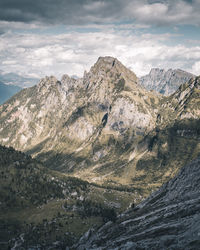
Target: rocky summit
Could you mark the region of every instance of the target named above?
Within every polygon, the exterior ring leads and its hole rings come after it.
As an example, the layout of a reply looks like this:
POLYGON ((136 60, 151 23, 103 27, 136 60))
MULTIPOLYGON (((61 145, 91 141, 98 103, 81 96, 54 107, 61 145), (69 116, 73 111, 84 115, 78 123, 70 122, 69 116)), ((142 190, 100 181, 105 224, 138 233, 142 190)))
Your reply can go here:
POLYGON ((200 177, 200 157, 193 161, 193 162, 181 169, 180 173, 174 178, 162 186, 158 191, 154 193, 147 199, 137 206, 130 209, 123 214, 119 216, 115 223, 109 222, 95 232, 90 231, 81 238, 78 245, 76 245, 76 249, 82 250, 83 249, 137 249, 199 249, 200 243, 200 177))
POLYGON ((64 75, 60 82, 53 76, 43 78, 36 86, 23 90, 0 107, 0 143, 28 153, 49 167, 88 181, 102 184, 118 186, 127 185, 137 190, 140 189, 140 193, 135 192, 135 198, 139 200, 145 197, 177 173, 181 166, 197 156, 200 147, 199 138, 199 99, 200 93, 199 88, 200 77, 193 78, 187 83, 183 85, 172 95, 167 97, 148 91, 138 84, 138 80, 135 74, 127 68, 115 58, 109 57, 100 57, 89 72, 85 72, 83 78, 77 79, 64 75), (187 142, 187 148, 183 147, 187 142))
POLYGON ((177 90, 177 89, 180 85, 185 83, 189 81, 191 78, 195 77, 194 75, 185 71, 178 69, 173 70, 173 69, 166 70, 157 68, 152 68, 148 75, 143 76, 139 79, 139 83, 147 89, 149 90, 153 90, 160 93, 165 95, 168 96, 177 90))

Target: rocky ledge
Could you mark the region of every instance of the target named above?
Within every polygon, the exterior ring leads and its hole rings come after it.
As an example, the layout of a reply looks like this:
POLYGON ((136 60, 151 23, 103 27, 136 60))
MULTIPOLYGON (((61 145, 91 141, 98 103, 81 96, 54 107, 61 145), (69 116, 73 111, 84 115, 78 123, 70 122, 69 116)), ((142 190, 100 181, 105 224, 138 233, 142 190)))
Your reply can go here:
POLYGON ((137 206, 132 208, 124 214, 118 217, 117 221, 114 223, 109 222, 94 233, 91 232, 86 234, 80 241, 78 246, 76 246, 79 250, 84 249, 199 249, 200 243, 200 161, 200 157, 191 163, 183 168, 177 176, 164 185, 147 199, 137 206))

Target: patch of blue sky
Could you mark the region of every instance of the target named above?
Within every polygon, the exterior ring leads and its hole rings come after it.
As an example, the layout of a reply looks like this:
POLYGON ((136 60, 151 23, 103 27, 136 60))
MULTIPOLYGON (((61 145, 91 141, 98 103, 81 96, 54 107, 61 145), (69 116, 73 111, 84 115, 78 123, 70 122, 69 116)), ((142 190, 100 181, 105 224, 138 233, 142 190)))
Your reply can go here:
POLYGON ((165 36, 163 35, 168 34, 168 37, 164 43, 168 45, 183 44, 187 46, 192 46, 192 43, 194 46, 194 43, 199 43, 200 45, 200 27, 191 25, 181 25, 177 26, 172 26, 152 27, 145 29, 142 30, 142 32, 151 34, 156 35, 165 36))
POLYGON ((19 33, 24 34, 28 33, 42 35, 46 34, 47 35, 58 35, 62 34, 75 32, 82 33, 88 33, 97 32, 101 31, 101 29, 97 27, 93 27, 75 26, 59 25, 56 25, 52 26, 46 26, 34 28, 27 29, 29 28, 23 29, 13 29, 12 32, 15 33, 19 33))

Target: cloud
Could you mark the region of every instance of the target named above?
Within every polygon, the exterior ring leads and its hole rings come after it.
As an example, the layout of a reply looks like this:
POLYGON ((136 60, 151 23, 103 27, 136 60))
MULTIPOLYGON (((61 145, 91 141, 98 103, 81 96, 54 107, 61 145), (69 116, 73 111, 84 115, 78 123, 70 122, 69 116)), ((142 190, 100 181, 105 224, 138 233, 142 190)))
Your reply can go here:
POLYGON ((200 62, 200 46, 188 47, 182 44, 174 46, 165 45, 170 38, 170 34, 164 34, 161 38, 160 35, 144 34, 137 35, 132 33, 128 33, 123 30, 119 32, 110 32, 104 31, 98 32, 82 33, 74 32, 57 35, 33 34, 29 33, 27 34, 7 33, 0 37, 0 68, 5 71, 12 71, 26 75, 33 74, 42 77, 45 75, 54 75, 60 78, 64 74, 83 76, 84 70, 88 70, 96 61, 99 56, 106 56, 108 55, 116 57, 139 76, 143 75, 149 72, 152 67, 169 68, 180 68, 196 74, 200 74, 199 62, 200 62))
POLYGON ((129 17, 134 19, 138 22, 145 23, 158 26, 179 25, 191 24, 194 25, 200 25, 200 18, 199 14, 200 8, 200 3, 198 0, 194 1, 189 1, 179 0, 175 1, 171 0, 165 1, 159 0, 161 1, 145 1, 135 2, 130 1, 126 8, 126 13, 129 17))
POLYGON ((92 23, 110 23, 131 20, 138 23, 157 25, 176 25, 187 24, 200 25, 200 0, 194 0, 190 1, 182 0, 165 0, 156 1, 148 0, 114 0, 110 1, 102 0, 55 0, 33 0, 1 0, 0 5, 0 20, 10 22, 14 22, 33 23, 38 22, 48 24, 80 25, 92 23))
POLYGON ((151 67, 172 68, 181 68, 199 75, 200 50, 198 36, 195 36, 195 41, 188 36, 188 47, 182 29, 183 41, 179 38, 179 42, 175 39, 181 29, 180 25, 190 24, 197 27, 196 32, 200 23, 200 0, 194 0, 122 0, 50 0, 0 0, 0 70, 16 72, 27 75, 36 75, 39 77, 53 74, 59 77, 65 73, 82 76, 84 70, 89 70, 90 66, 96 61, 99 56, 111 55, 120 59, 125 65, 129 67, 139 76, 148 73, 151 67), (151 27, 173 27, 173 34, 161 32, 160 34, 152 34, 151 27))
POLYGON ((196 62, 195 62, 192 67, 192 72, 197 75, 200 76, 200 60, 196 62))

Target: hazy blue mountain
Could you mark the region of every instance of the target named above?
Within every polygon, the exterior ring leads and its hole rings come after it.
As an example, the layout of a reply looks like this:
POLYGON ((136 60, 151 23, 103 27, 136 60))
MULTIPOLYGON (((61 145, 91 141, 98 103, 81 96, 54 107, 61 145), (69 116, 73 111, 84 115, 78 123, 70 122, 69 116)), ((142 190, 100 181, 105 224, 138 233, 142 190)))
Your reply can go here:
POLYGON ((23 88, 18 87, 20 86, 11 85, 7 85, 1 82, 0 83, 0 104, 2 104, 15 94, 21 90, 23 88))
POLYGON ((6 74, 2 71, 0 71, 0 81, 4 83, 5 84, 15 85, 21 87, 21 88, 30 87, 38 83, 39 79, 38 78, 24 77, 19 75, 15 73, 6 73, 6 74))
POLYGON ((181 84, 188 82, 192 77, 196 77, 192 74, 187 72, 180 69, 174 69, 176 70, 171 69, 167 70, 156 68, 152 68, 149 74, 144 76, 139 79, 139 83, 143 86, 148 90, 154 90, 158 92, 167 96, 175 92, 181 84))

